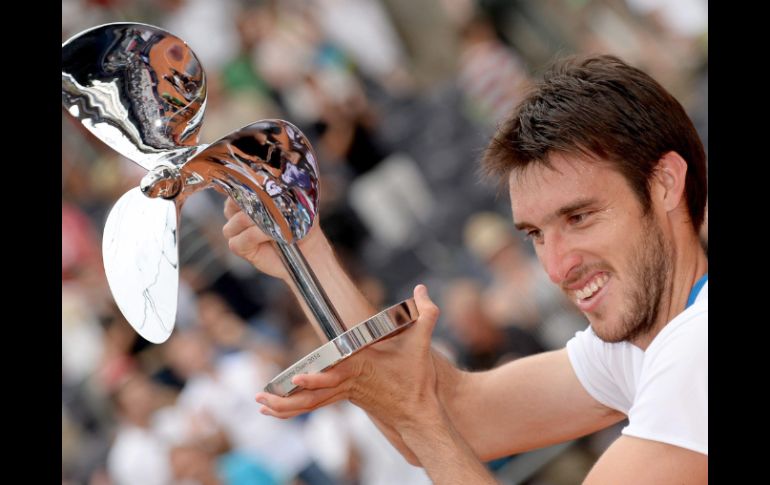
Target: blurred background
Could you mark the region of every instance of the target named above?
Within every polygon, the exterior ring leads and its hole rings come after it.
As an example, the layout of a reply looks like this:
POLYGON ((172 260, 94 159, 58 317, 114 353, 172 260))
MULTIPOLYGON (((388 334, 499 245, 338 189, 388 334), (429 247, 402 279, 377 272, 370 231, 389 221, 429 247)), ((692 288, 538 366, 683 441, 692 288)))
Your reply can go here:
MULTIPOLYGON (((62 41, 97 24, 120 20, 159 25, 186 41, 201 60, 208 78, 208 103, 200 140, 206 144, 261 118, 283 118, 301 127, 320 158, 321 183, 320 223, 344 264, 375 307, 382 308, 410 296, 415 283, 426 283, 442 312, 434 337, 436 347, 464 368, 482 370, 539 351, 559 348, 587 322, 547 279, 534 258, 532 248, 513 230, 506 192, 479 177, 477 162, 491 134, 552 60, 565 54, 612 53, 649 73, 675 95, 690 113, 708 150, 708 84, 707 3, 698 0, 62 0, 62 41)), ((112 302, 101 261, 101 232, 110 208, 125 191, 136 186, 146 171, 110 150, 62 110, 62 484, 429 484, 423 471, 405 463, 358 408, 343 402, 286 422, 262 416, 252 398, 271 377, 321 344, 287 288, 230 253, 223 237, 223 197, 209 189, 186 201, 180 225, 181 282, 177 326, 170 340, 160 346, 147 343, 134 332, 112 302)), ((577 441, 489 463, 502 483, 579 484, 597 457, 618 435, 622 424, 577 441)))

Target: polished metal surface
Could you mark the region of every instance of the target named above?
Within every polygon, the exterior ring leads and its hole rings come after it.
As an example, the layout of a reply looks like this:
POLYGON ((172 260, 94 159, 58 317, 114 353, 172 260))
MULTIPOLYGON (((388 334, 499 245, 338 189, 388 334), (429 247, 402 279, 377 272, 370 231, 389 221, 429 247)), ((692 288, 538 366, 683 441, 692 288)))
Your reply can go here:
POLYGON ((174 198, 180 205, 188 195, 210 186, 231 196, 259 227, 265 233, 273 239, 284 264, 319 328, 328 339, 332 339, 346 330, 296 244, 309 232, 317 216, 319 189, 319 175, 316 157, 308 140, 297 127, 286 121, 273 119, 259 121, 242 128, 202 149, 180 168, 164 166, 156 167, 142 181, 142 192, 151 197, 174 198))
POLYGON ((179 281, 178 246, 178 223, 180 210, 186 198, 202 189, 213 188, 233 198, 263 232, 271 237, 299 293, 329 342, 273 380, 267 390, 285 394, 295 390, 289 379, 298 372, 320 372, 361 349, 406 327, 417 318, 417 310, 411 299, 394 306, 347 331, 297 245, 309 232, 317 218, 319 195, 319 173, 317 159, 308 140, 294 124, 278 119, 256 121, 208 145, 199 144, 198 137, 206 102, 205 74, 195 55, 183 41, 160 28, 142 24, 118 23, 104 25, 82 32, 62 44, 62 101, 65 109, 98 138, 124 156, 148 170, 140 185, 122 196, 108 215, 103 237, 103 258, 110 290, 127 320, 141 336, 154 343, 164 342, 174 329, 179 281))
MULTIPOLYGON (((200 189, 213 187, 231 196, 261 229, 274 240, 288 244, 292 244, 300 240, 309 232, 317 215, 319 191, 319 175, 316 157, 308 140, 296 126, 284 120, 268 119, 250 124, 200 150, 179 169, 183 186, 177 198, 182 200, 200 189)), ((161 176, 155 183, 168 183, 161 176)), ((170 172, 168 178, 177 176, 170 172)))
POLYGON ((206 82, 202 66, 190 48, 179 38, 157 27, 133 23, 114 23, 96 27, 80 33, 62 44, 62 101, 65 108, 96 136, 122 155, 150 170, 163 161, 180 164, 187 160, 197 149, 199 132, 206 102, 206 82))
POLYGON ((275 244, 284 264, 288 271, 293 281, 327 340, 331 340, 346 331, 336 311, 330 302, 298 247, 294 244, 289 245, 278 241, 275 244))
POLYGON ((179 38, 157 27, 133 23, 114 23, 96 27, 80 33, 62 44, 62 101, 64 108, 98 138, 122 155, 150 171, 142 182, 142 188, 127 192, 110 211, 103 235, 103 259, 108 282, 116 303, 128 321, 141 336, 154 343, 166 341, 175 324, 179 274, 177 238, 177 225, 180 203, 165 201, 180 193, 183 184, 177 168, 204 147, 197 144, 206 101, 206 82, 202 66, 190 48, 179 38), (151 197, 162 197, 158 200, 148 199, 142 192, 151 197))
POLYGON ((168 200, 146 198, 137 187, 122 196, 111 210, 105 224, 102 250, 106 276, 115 301, 127 320, 142 337, 153 343, 160 343, 168 339, 173 329, 176 317, 179 275, 177 226, 178 216, 176 205, 168 200))
MULTIPOLYGON (((316 217, 318 199, 318 172, 316 159, 308 141, 296 127, 281 120, 264 120, 249 125, 208 146, 197 144, 206 101, 205 74, 195 54, 181 39, 157 27, 132 23, 113 23, 83 31, 62 44, 62 100, 64 108, 103 142, 149 171, 140 184, 141 192, 148 197, 174 200, 178 213, 186 197, 201 189, 213 187, 232 196, 261 229, 285 248, 291 246, 307 234, 316 217)), ((143 218, 126 216, 131 210, 126 200, 139 204, 136 210, 149 220, 166 220, 167 204, 143 204, 132 194, 113 209, 103 236, 103 247, 110 246, 118 258, 104 256, 105 269, 114 298, 130 323, 142 335, 157 343, 159 335, 168 335, 174 323, 175 312, 157 312, 154 319, 146 319, 144 311, 128 310, 136 305, 135 295, 142 295, 142 301, 176 301, 176 285, 172 296, 164 284, 147 285, 140 277, 121 280, 114 275, 123 274, 125 261, 145 260, 150 266, 162 259, 160 249, 153 253, 153 245, 139 244, 144 237, 153 240, 162 236, 154 233, 158 228, 144 224, 143 218), (126 246, 117 249, 121 239, 127 237, 126 246), (121 216, 113 214, 119 208, 121 216)), ((290 272, 326 335, 335 335, 344 330, 339 320, 297 249, 282 250, 290 272)), ((177 229, 175 219, 157 227, 175 234, 177 229)))
POLYGON ((320 347, 303 358, 277 376, 265 387, 265 391, 282 396, 287 396, 299 389, 291 380, 297 374, 319 373, 329 368, 375 342, 391 336, 404 329, 416 320, 418 316, 418 311, 412 297, 381 312, 369 319, 359 324, 320 347))

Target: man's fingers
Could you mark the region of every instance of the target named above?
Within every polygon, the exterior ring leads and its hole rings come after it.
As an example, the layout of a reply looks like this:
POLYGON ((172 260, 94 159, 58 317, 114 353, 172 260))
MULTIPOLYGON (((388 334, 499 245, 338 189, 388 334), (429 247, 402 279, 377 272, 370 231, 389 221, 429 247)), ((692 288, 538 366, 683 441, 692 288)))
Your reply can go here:
POLYGON ((230 197, 228 197, 225 202, 224 209, 224 214, 227 219, 229 219, 235 214, 241 210, 235 201, 230 197))
POLYGON ((240 233, 243 229, 235 218, 230 218, 227 223, 225 223, 222 230, 225 239, 229 239, 235 236, 240 233))
POLYGON ((256 401, 265 406, 260 410, 265 414, 284 419, 308 412, 325 405, 345 398, 345 394, 343 390, 339 388, 327 388, 318 390, 302 390, 288 397, 282 397, 266 393, 260 393, 256 395, 256 401))
POLYGON ((439 309, 432 301, 429 296, 426 286, 421 284, 415 287, 414 294, 415 301, 419 315, 418 319, 414 325, 418 328, 411 330, 420 332, 429 339, 432 333, 440 313, 439 309))
POLYGON ((271 411, 280 413, 291 412, 303 412, 312 408, 317 401, 324 400, 334 393, 334 390, 327 389, 315 392, 301 390, 287 397, 283 397, 264 392, 256 394, 256 401, 261 404, 269 408, 271 411))
MULTIPOLYGON (((260 412, 263 414, 281 419, 289 419, 312 411, 319 408, 324 407, 335 402, 345 399, 345 395, 340 392, 332 394, 325 400, 317 402, 314 406, 308 408, 296 409, 289 409, 282 411, 277 411, 265 406, 260 407, 260 412)), ((328 391, 332 391, 330 388, 328 391)))
POLYGON ((254 227, 246 230, 235 236, 228 238, 228 247, 233 253, 241 256, 247 259, 257 253, 258 249, 254 239, 260 236, 251 233, 254 231, 259 231, 261 233, 258 228, 254 227))
POLYGON ((281 419, 289 419, 297 416, 304 413, 305 411, 284 412, 284 413, 274 411, 265 405, 260 408, 260 413, 264 415, 281 419))
POLYGON ((305 389, 314 390, 337 387, 344 381, 350 377, 350 372, 347 371, 347 366, 343 365, 347 362, 344 362, 339 365, 322 373, 308 374, 302 374, 295 376, 291 382, 305 389))
MULTIPOLYGON (((251 228, 256 228, 256 226, 247 214, 242 212, 237 214, 228 220, 228 222, 223 227, 222 231, 225 238, 229 239, 251 228)), ((267 240, 267 236, 260 238, 266 240, 267 240)))

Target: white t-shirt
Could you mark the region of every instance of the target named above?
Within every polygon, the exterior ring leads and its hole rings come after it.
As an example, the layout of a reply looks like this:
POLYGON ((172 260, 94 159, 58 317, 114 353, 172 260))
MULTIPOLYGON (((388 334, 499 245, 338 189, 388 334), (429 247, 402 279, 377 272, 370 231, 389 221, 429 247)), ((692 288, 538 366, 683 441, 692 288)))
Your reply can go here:
POLYGON ((706 282, 692 305, 668 323, 654 339, 645 351, 627 342, 607 343, 599 339, 590 327, 577 333, 566 345, 570 361, 579 380, 590 395, 603 404, 627 415, 630 423, 621 432, 626 435, 670 444, 708 455, 708 283, 706 282))

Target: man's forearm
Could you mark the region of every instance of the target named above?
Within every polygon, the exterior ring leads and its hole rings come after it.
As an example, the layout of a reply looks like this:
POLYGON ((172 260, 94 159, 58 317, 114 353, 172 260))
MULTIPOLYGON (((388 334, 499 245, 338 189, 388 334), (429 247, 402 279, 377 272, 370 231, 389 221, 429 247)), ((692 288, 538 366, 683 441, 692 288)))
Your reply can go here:
MULTIPOLYGON (((345 327, 350 328, 375 314, 376 312, 344 270, 335 255, 333 249, 326 239, 324 237, 314 245, 314 250, 307 254, 303 253, 322 289, 337 312, 345 327)), ((316 325, 315 319, 309 309, 296 286, 290 278, 286 282, 290 287, 300 304, 305 314, 312 323, 316 325)), ((323 336, 320 328, 316 328, 319 335, 323 336)))
POLYGON ((406 445, 400 434, 394 429, 386 425, 380 420, 370 413, 366 413, 382 434, 386 437, 391 444, 411 465, 418 466, 422 466, 418 458, 406 445))
POLYGON ((546 446, 576 438, 609 426, 623 419, 624 415, 597 402, 585 391, 572 370, 566 351, 562 349, 519 359, 492 370, 481 372, 460 371, 442 357, 434 353, 434 365, 436 369, 438 397, 453 425, 479 457, 485 461, 546 446), (570 406, 563 406, 566 399, 570 406))
POLYGON ((470 483, 483 485, 497 483, 496 481, 465 440, 457 431, 446 414, 442 410, 431 419, 422 421, 419 427, 407 427, 401 430, 401 435, 404 442, 417 458, 428 474, 433 483, 440 485, 449 484, 465 485, 470 483))

